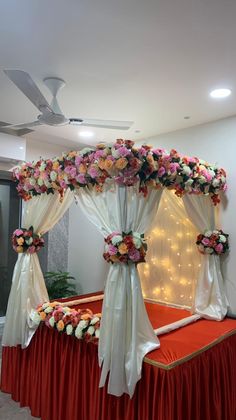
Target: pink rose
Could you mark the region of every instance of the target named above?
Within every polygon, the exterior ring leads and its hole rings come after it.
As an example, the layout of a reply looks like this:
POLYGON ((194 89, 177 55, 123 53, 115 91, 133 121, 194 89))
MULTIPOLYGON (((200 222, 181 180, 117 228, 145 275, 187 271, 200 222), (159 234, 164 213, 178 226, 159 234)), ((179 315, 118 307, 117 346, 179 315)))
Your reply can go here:
POLYGON ((207 238, 203 238, 201 242, 202 242, 203 245, 208 246, 210 245, 210 240, 207 238))
POLYGON ((80 174, 76 176, 76 181, 80 183, 81 184, 86 184, 86 182, 87 182, 84 174, 80 174))
POLYGON ((83 159, 83 157, 81 156, 76 156, 75 160, 75 164, 78 166, 82 163, 83 159))
POLYGON ((130 150, 128 150, 125 146, 121 146, 120 148, 119 146, 118 152, 121 157, 125 157, 131 153, 130 150))
POLYGON ((217 254, 221 254, 223 250, 223 245, 220 243, 216 245, 215 248, 214 248, 217 253, 217 254))
POLYGON ((129 255, 128 253, 130 259, 135 262, 139 261, 140 259, 140 252, 135 248, 133 248, 129 253, 129 255))
POLYGON ((111 244, 108 246, 108 251, 110 255, 116 255, 117 253, 117 248, 111 244))
POLYGON ((23 231, 20 229, 16 229, 14 232, 15 235, 19 236, 23 234, 23 231))
POLYGON ((162 166, 161 166, 158 171, 158 176, 161 177, 163 176, 165 172, 165 168, 162 166))

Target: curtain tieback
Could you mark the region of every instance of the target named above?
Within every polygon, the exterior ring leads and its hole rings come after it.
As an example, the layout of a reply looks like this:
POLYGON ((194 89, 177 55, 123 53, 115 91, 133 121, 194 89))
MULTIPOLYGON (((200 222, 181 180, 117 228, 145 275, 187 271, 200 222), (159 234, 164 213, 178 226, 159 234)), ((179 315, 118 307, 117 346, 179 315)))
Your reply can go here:
POLYGON ((199 252, 203 254, 208 254, 208 255, 212 254, 219 255, 223 254, 229 250, 229 244, 228 237, 229 235, 220 230, 215 229, 216 230, 207 230, 203 233, 205 234, 200 234, 197 236, 197 240, 196 242, 199 252))
POLYGON ((15 230, 12 235, 12 245, 14 250, 18 253, 27 253, 32 254, 39 251, 44 245, 44 239, 40 236, 42 235, 34 233, 34 230, 32 225, 29 229, 21 228, 15 230))
POLYGON ((145 262, 145 258, 147 250, 147 246, 146 241, 143 234, 136 232, 131 231, 127 233, 115 231, 113 232, 105 238, 105 251, 103 254, 104 259, 108 262, 112 263, 132 263, 137 264, 143 262, 145 262))

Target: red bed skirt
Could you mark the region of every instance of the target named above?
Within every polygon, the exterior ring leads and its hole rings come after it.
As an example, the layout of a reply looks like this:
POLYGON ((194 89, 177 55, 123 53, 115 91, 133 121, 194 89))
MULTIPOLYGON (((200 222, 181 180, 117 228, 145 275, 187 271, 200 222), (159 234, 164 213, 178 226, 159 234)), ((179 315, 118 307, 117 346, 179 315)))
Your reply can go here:
POLYGON ((25 351, 18 348, 3 348, 2 382, 1 387, 2 391, 12 394, 13 399, 20 402, 21 406, 30 406, 32 415, 40 417, 45 420, 176 420, 236 420, 236 336, 234 335, 189 361, 170 370, 161 369, 147 363, 143 365, 142 379, 138 383, 134 396, 131 400, 126 394, 119 398, 107 394, 106 389, 98 389, 100 372, 97 361, 97 348, 94 344, 81 342, 73 338, 41 326, 36 333, 29 347, 25 351))

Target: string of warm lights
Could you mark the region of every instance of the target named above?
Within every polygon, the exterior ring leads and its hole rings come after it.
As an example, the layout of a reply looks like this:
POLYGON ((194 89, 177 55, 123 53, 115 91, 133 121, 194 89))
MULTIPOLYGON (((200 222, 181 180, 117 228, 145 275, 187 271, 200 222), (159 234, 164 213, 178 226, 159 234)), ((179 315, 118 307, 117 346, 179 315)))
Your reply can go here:
POLYGON ((181 200, 169 191, 163 193, 163 197, 161 201, 154 225, 154 227, 148 235, 148 251, 147 262, 139 267, 142 282, 143 294, 145 298, 155 300, 163 303, 191 307, 194 294, 194 288, 198 273, 201 266, 200 260, 200 256, 195 245, 197 233, 194 227, 188 218, 181 200))

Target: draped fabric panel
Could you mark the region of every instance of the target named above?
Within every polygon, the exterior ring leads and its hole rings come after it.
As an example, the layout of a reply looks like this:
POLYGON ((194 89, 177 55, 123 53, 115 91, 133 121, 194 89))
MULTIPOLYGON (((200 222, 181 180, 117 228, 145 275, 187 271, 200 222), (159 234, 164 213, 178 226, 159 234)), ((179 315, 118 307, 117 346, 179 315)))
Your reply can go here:
POLYGON ((198 230, 189 219, 184 206, 182 198, 176 196, 172 190, 165 189, 163 192, 156 216, 155 215, 153 226, 147 233, 149 249, 147 255, 146 264, 139 264, 138 269, 140 274, 143 293, 145 298, 160 302, 169 305, 191 309, 194 299, 195 289, 201 263, 201 257, 195 244, 198 230))
MULTIPOLYGON (((206 254, 201 256, 201 266, 195 292, 195 298, 193 311, 205 318, 220 320, 224 318, 227 312, 228 302, 225 294, 223 281, 220 264, 220 257, 217 255, 210 255, 206 254)), ((204 233, 205 230, 213 230, 217 228, 215 224, 215 214, 214 207, 209 196, 192 195, 186 194, 183 198, 183 200, 187 214, 192 222, 197 228, 200 233, 204 233)))
POLYGON ((39 417, 43 420, 111 420, 236 420, 236 335, 231 336, 200 355, 170 370, 165 370, 144 362, 142 373, 142 378, 138 384, 132 399, 126 394, 118 398, 107 393, 106 387, 98 389, 100 372, 97 362, 97 346, 92 343, 86 343, 59 333, 44 326, 37 331, 28 348, 23 350, 19 347, 3 348, 3 360, 1 386, 3 392, 11 393, 13 399, 20 402, 21 406, 29 406, 33 416, 39 417))
MULTIPOLYGON (((140 378, 143 356, 159 346, 159 341, 155 335, 147 315, 143 300, 137 268, 135 264, 120 264, 114 263, 110 268, 105 288, 99 344, 99 363, 102 368, 100 386, 104 386, 109 371, 108 393, 119 396, 125 392, 132 396, 137 382, 140 378)), ((138 186, 122 187, 114 183, 107 185, 103 192, 97 193, 93 190, 80 189, 77 194, 77 202, 84 213, 93 224, 97 227, 104 237, 108 236, 113 231, 126 232, 133 231, 144 233, 150 226, 156 213, 161 196, 162 191, 150 190, 147 199, 138 193, 138 186)))
MULTIPOLYGON (((48 295, 40 265, 37 253, 32 254, 22 253, 18 257, 14 270, 11 289, 8 304, 2 342, 2 346, 14 346, 20 343, 23 349, 28 346, 37 327, 32 322, 29 317, 31 310, 36 308, 38 304, 48 300, 48 295)), ((73 193, 68 190, 65 194, 63 201, 61 203, 59 194, 44 194, 37 196, 26 202, 24 207, 22 227, 27 229, 32 225, 36 234, 43 234, 52 228, 61 218, 69 207, 73 200, 73 193)))

